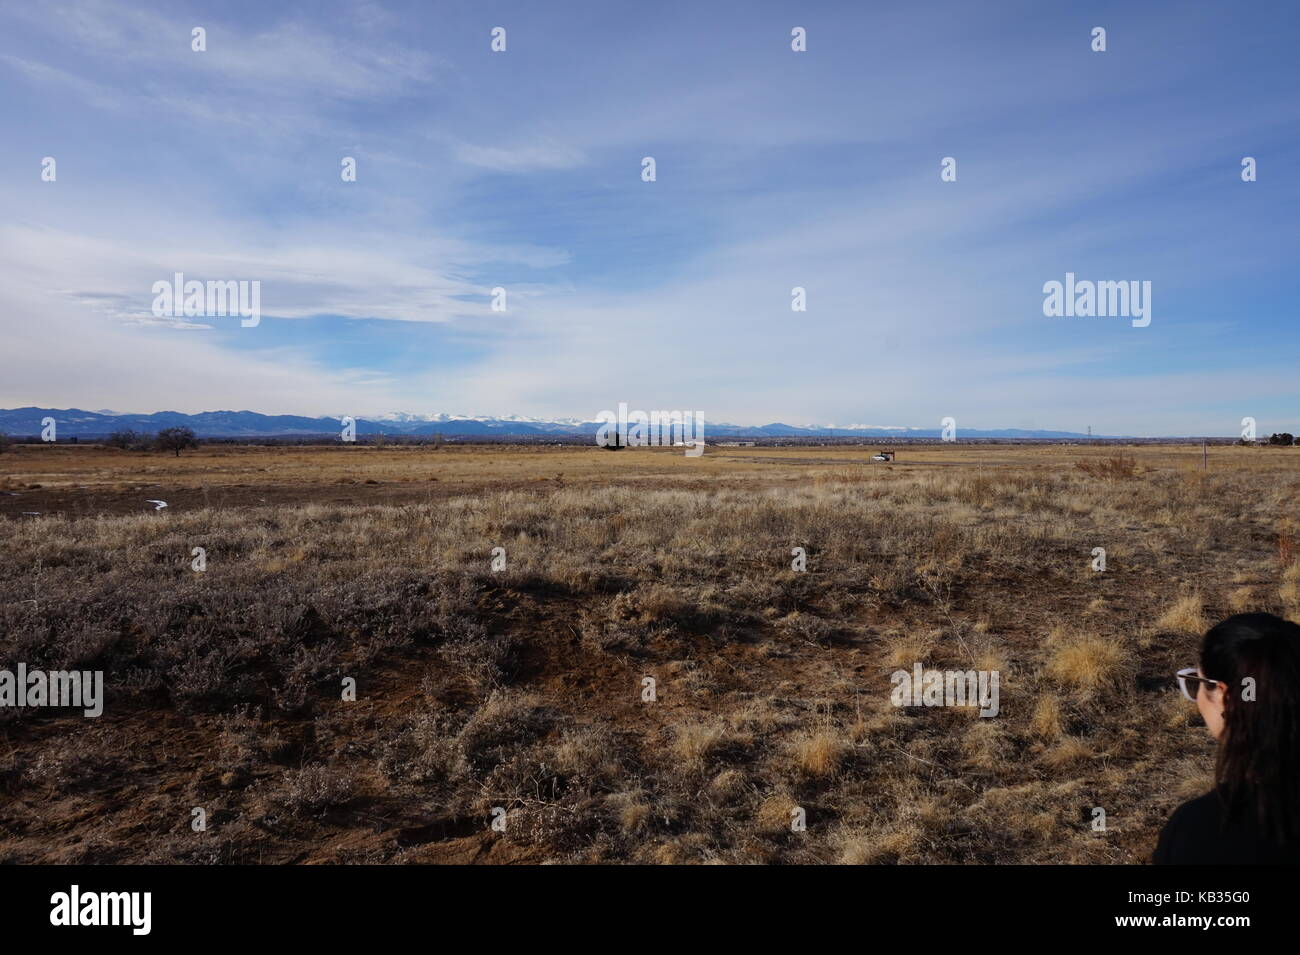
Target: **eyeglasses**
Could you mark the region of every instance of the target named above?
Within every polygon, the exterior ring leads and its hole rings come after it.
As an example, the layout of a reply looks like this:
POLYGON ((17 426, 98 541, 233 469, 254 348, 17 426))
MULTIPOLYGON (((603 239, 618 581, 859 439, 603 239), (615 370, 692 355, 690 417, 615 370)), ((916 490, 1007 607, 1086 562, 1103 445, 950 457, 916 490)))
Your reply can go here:
POLYGON ((1217 681, 1200 676, 1198 667, 1183 668, 1177 672, 1177 681, 1183 695, 1192 702, 1197 702, 1198 684, 1206 684, 1210 689, 1217 685, 1217 681))

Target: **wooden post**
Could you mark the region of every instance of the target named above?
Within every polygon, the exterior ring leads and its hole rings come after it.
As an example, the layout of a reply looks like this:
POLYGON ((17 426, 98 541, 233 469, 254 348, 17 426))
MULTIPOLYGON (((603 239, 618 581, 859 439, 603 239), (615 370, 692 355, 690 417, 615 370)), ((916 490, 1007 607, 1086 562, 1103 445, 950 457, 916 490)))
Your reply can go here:
POLYGON ((1208 439, 1203 439, 1203 470, 1208 470, 1208 439))

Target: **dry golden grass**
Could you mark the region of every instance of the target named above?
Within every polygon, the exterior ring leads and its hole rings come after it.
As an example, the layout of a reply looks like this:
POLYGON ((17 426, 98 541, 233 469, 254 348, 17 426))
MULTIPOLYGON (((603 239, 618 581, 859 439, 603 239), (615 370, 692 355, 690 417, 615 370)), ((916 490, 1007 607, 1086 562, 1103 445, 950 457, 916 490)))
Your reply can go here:
POLYGON ((1232 590, 1228 598, 1229 605, 1235 613, 1251 612, 1260 605, 1254 588, 1249 586, 1242 586, 1232 590))
MULTIPOLYGON (((937 467, 958 467, 975 473, 1037 467, 1072 469, 1080 463, 1105 470, 1116 456, 1133 461, 1139 480, 1161 472, 1199 480, 1200 446, 1134 446, 1118 452, 1106 446, 935 445, 900 446, 895 464, 872 464, 873 446, 773 448, 709 448, 701 458, 689 458, 669 448, 637 448, 613 453, 590 447, 491 445, 304 447, 268 447, 208 445, 179 457, 151 452, 131 452, 86 445, 16 445, 0 458, 1 479, 20 487, 36 482, 47 488, 141 487, 153 484, 218 487, 238 485, 349 486, 366 482, 443 483, 481 487, 486 483, 539 482, 557 483, 709 478, 761 479, 762 475, 799 471, 831 487, 876 486, 881 480, 916 475, 937 467)), ((1217 447, 1211 450, 1209 477, 1293 471, 1300 466, 1300 448, 1217 447)), ((964 490, 961 497, 992 502, 1006 497, 1005 483, 993 481, 964 490)), ((1105 503, 1080 492, 1071 499, 1088 507, 1105 509, 1105 503)), ((1272 534, 1295 534, 1288 525, 1280 525, 1272 534)))
POLYGON ((1278 592, 1285 613, 1291 620, 1300 617, 1300 564, 1292 563, 1286 567, 1282 575, 1282 580, 1278 592))
POLYGON ((1054 740, 1061 736, 1063 729, 1063 723, 1061 707, 1058 699, 1055 695, 1048 693, 1043 693, 1035 703, 1031 721, 1032 728, 1035 733, 1050 740, 1054 740))
POLYGON ((801 735, 794 740, 792 747, 795 762, 801 772, 814 777, 827 777, 832 775, 838 770, 849 747, 848 741, 838 732, 829 728, 822 728, 801 735))
POLYGON ((652 808, 648 803, 638 801, 626 804, 620 811, 620 823, 624 832, 633 833, 646 829, 652 813, 652 808))
POLYGON ((178 458, 32 446, 1 456, 6 547, 0 553, 0 666, 19 660, 105 669, 110 718, 99 722, 21 715, 0 768, 0 785, 21 786, 27 799, 0 803, 0 861, 456 861, 468 843, 497 861, 788 862, 1143 862, 1177 797, 1209 788, 1212 745, 1173 685, 1173 671, 1194 662, 1205 625, 1238 608, 1300 613, 1300 572, 1277 521, 1300 492, 1300 457, 1291 449, 1213 448, 1209 473, 1198 472, 1199 448, 1126 448, 1133 474, 1113 477, 1107 448, 904 447, 895 465, 870 465, 870 448, 712 449, 698 461, 670 451, 515 448, 208 449, 178 458), (889 674, 917 663, 942 669, 996 669, 1002 676, 1000 714, 891 706, 889 674), (169 824, 199 792, 220 793, 224 816, 218 836, 198 846, 169 824), (1087 830, 1093 805, 1129 807, 1123 838, 1087 830), (493 806, 510 808, 509 835, 494 835, 488 819, 493 806), (339 702, 341 677, 358 678, 358 702, 339 702), (808 548, 808 573, 790 570, 793 546, 808 548), (193 546, 208 550, 207 573, 189 569, 193 546), (1090 570, 1094 546, 1107 547, 1108 570, 1090 570), (792 808, 807 809, 807 832, 791 832, 792 808), (140 510, 143 496, 170 500, 164 513, 140 510), (657 702, 640 698, 645 675, 657 680, 657 702), (492 548, 506 548, 506 569, 492 570, 492 548))
POLYGON ((739 770, 732 768, 719 772, 710 783, 708 789, 711 796, 725 803, 736 800, 745 792, 746 786, 745 774, 739 770))
POLYGON ((702 766, 716 750, 727 738, 727 727, 720 723, 691 722, 677 725, 674 729, 672 752, 685 763, 694 767, 702 766))
POLYGON ((1088 694, 1112 691, 1121 686, 1123 678, 1130 666, 1129 653, 1116 640, 1092 636, 1072 637, 1066 636, 1059 639, 1059 645, 1048 660, 1047 673, 1061 683, 1088 694))
POLYGON ((907 633, 892 635, 888 640, 883 657, 883 662, 892 669, 903 669, 910 670, 916 662, 925 663, 938 640, 938 635, 933 632, 912 631, 907 633))
POLYGON ((832 837, 832 843, 838 851, 838 863, 845 865, 864 865, 897 862, 906 858, 914 849, 922 837, 921 829, 913 825, 906 825, 899 828, 882 832, 851 830, 841 830, 832 837))
POLYGON ((1209 625, 1203 609, 1203 601, 1198 594, 1190 594, 1181 597, 1160 616, 1156 622, 1156 629, 1186 634, 1203 634, 1209 625))
POLYGON ((1061 740, 1043 756, 1043 764, 1052 769, 1058 771, 1076 766, 1096 756, 1095 750, 1084 740, 1074 737, 1066 737, 1061 740))
POLYGON ((791 832, 797 803, 789 796, 784 794, 775 794, 764 799, 758 806, 754 821, 757 829, 762 832, 771 834, 791 832))

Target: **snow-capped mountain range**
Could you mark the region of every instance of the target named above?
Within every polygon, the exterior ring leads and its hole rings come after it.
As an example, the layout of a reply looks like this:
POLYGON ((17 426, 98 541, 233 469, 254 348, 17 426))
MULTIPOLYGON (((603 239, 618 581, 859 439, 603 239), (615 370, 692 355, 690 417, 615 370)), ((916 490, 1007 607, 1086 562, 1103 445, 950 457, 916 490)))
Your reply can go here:
MULTIPOLYGON (((263 414, 251 411, 218 411, 189 414, 167 411, 145 414, 32 407, 0 410, 0 432, 15 437, 40 435, 45 417, 55 419, 58 437, 98 438, 125 429, 152 433, 167 427, 188 426, 201 438, 256 438, 339 435, 343 415, 314 417, 263 414)), ((445 413, 419 414, 398 412, 368 416, 354 416, 357 435, 518 438, 577 438, 596 435, 597 421, 574 418, 548 419, 516 415, 484 416, 445 413)), ((940 438, 941 428, 854 425, 798 426, 778 422, 761 425, 743 425, 706 421, 704 431, 707 438, 817 437, 940 438)), ((1074 432, 1042 430, 961 428, 962 438, 1069 439, 1088 437, 1074 432)))

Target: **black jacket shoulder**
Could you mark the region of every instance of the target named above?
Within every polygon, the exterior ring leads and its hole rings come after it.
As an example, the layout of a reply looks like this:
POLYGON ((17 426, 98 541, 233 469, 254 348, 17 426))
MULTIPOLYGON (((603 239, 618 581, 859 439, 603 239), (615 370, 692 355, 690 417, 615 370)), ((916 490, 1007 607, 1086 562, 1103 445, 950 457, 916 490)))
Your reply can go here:
POLYGON ((1300 845, 1283 846, 1265 837, 1251 820, 1226 820, 1226 805, 1215 791, 1187 802, 1176 809, 1162 830, 1153 858, 1154 865, 1300 865, 1300 845))

